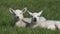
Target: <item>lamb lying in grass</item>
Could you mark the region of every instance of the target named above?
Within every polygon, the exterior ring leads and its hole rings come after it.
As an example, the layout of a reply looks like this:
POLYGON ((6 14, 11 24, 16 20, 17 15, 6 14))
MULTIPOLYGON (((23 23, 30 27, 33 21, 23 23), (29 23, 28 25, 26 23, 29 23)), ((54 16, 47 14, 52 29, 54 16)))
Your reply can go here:
POLYGON ((9 11, 13 16, 14 17, 14 26, 17 26, 17 27, 26 27, 27 26, 27 24, 29 24, 30 23, 29 20, 32 20, 30 18, 24 18, 23 15, 27 11, 27 8, 24 8, 25 9, 19 10, 18 8, 17 10, 14 10, 15 9, 9 8, 9 11), (28 22, 26 22, 24 20, 28 20, 28 22), (29 23, 28 23, 29 22, 29 23))
POLYGON ((43 11, 41 11, 38 13, 33 13, 28 11, 28 12, 32 17, 32 21, 30 22, 34 25, 30 26, 34 28, 38 26, 40 27, 49 29, 53 30, 60 29, 60 21, 48 20, 47 20, 43 17, 39 16, 41 15, 43 11))

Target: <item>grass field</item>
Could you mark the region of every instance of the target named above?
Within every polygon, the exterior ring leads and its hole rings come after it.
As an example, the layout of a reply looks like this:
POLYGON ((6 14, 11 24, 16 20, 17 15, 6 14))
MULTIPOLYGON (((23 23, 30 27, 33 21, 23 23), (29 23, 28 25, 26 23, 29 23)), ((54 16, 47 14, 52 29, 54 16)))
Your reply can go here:
MULTIPOLYGON (((10 8, 17 9, 21 9, 25 7, 27 7, 29 11, 34 12, 39 12, 40 10, 44 10, 43 14, 41 15, 43 16, 47 19, 52 20, 60 20, 60 0, 0 0, 0 34, 60 34, 60 30, 58 30, 54 31, 42 28, 37 27, 37 28, 34 29, 30 28, 22 28, 12 27, 13 21, 13 15, 9 13, 8 9, 10 8)), ((24 14, 24 17, 31 17, 27 14, 28 13, 24 14)))

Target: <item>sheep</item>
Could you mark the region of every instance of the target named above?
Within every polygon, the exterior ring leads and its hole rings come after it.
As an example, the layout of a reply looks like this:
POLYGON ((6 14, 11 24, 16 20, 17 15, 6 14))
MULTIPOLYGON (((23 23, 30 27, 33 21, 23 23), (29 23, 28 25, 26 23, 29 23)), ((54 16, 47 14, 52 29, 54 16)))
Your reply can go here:
POLYGON ((33 13, 28 11, 28 12, 30 15, 31 17, 32 15, 32 19, 31 23, 35 24, 30 27, 36 28, 38 26, 43 28, 52 29, 50 30, 55 30, 59 28, 60 28, 59 24, 60 26, 59 22, 60 24, 60 21, 56 21, 48 20, 41 16, 41 15, 43 11, 42 9, 39 13, 35 13, 37 12, 33 13))
POLYGON ((17 9, 15 10, 11 8, 9 8, 9 12, 13 15, 14 19, 14 26, 21 27, 26 27, 27 24, 29 24, 29 19, 32 20, 29 18, 24 18, 23 15, 27 10, 27 8, 23 8, 22 10, 17 9), (24 22, 24 20, 25 20, 25 21, 24 22), (28 21, 27 22, 27 20, 28 20, 28 21))

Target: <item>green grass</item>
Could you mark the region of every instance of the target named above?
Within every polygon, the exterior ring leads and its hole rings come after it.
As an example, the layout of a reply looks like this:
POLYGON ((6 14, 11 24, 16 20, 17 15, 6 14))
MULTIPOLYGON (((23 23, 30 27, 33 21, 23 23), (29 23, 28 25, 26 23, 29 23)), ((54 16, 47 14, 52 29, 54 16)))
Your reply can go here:
MULTIPOLYGON (((34 28, 36 29, 28 28, 22 28, 12 27, 13 21, 13 16, 9 13, 8 9, 10 8, 17 9, 21 9, 25 7, 27 7, 29 11, 34 12, 39 12, 40 10, 44 10, 43 14, 41 15, 43 16, 47 19, 52 20, 60 20, 60 0, 0 0, 0 34, 60 34, 60 30, 53 31, 51 30, 40 28, 34 28)), ((23 15, 25 16, 23 17, 30 17, 27 13, 23 15)))

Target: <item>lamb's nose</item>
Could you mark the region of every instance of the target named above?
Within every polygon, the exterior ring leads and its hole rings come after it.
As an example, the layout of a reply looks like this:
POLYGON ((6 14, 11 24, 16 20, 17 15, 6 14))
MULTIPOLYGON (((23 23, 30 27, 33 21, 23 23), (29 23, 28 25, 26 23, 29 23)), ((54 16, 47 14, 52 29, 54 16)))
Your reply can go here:
POLYGON ((36 21, 36 18, 33 18, 34 21, 36 21))

